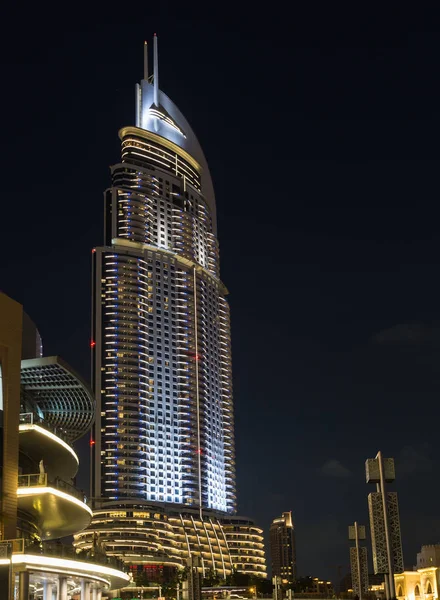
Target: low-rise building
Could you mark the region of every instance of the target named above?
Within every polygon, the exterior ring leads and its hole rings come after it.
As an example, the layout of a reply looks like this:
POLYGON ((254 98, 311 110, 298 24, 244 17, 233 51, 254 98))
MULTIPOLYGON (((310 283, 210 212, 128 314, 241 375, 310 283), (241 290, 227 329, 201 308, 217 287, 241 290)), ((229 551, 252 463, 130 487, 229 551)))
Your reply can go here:
POLYGON ((99 600, 103 590, 125 586, 130 580, 130 576, 122 571, 119 563, 99 551, 76 553, 73 547, 62 544, 60 538, 74 534, 88 526, 93 518, 85 493, 75 487, 74 480, 79 464, 79 458, 71 443, 90 429, 94 408, 94 399, 88 387, 69 365, 57 357, 42 357, 41 340, 34 325, 30 329, 35 332, 35 353, 30 357, 28 348, 30 320, 24 314, 21 305, 0 293, 0 374, 1 492, 2 503, 0 553, 0 598, 17 597, 51 600, 55 589, 59 600, 65 600, 75 594, 82 599, 89 598, 92 590, 93 597, 99 600))
POLYGON ((436 600, 439 598, 440 582, 440 544, 430 545, 422 546, 421 552, 417 554, 417 564, 412 571, 406 571, 395 575, 395 581, 396 595, 399 600, 436 600))

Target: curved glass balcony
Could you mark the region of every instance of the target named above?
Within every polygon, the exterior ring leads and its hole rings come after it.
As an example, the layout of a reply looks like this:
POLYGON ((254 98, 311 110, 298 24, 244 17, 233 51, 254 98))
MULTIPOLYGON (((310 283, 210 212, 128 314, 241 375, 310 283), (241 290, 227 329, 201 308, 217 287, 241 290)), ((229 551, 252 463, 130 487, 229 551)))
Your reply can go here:
POLYGON ((52 597, 52 591, 59 587, 63 578, 67 597, 79 595, 81 588, 88 596, 87 589, 97 591, 103 591, 120 588, 129 584, 130 576, 123 571, 123 563, 98 551, 76 553, 74 549, 59 542, 55 543, 45 543, 41 545, 28 545, 24 539, 0 541, 0 553, 3 565, 12 563, 14 572, 12 581, 15 588, 14 597, 22 596, 20 592, 26 593, 20 587, 19 574, 23 571, 30 572, 29 584, 34 590, 35 598, 52 597))
POLYGON ((20 435, 19 440, 20 450, 37 462, 43 459, 44 467, 50 479, 57 477, 61 477, 67 479, 73 478, 76 474, 78 469, 79 461, 77 454, 64 435, 62 431, 52 426, 33 413, 20 413, 19 430, 20 435))
POLYGON ((19 475, 17 492, 18 498, 18 508, 31 516, 34 520, 40 532, 41 538, 45 540, 60 538, 81 531, 89 525, 92 517, 92 512, 86 503, 87 499, 83 493, 63 480, 56 478, 49 482, 47 473, 19 475))

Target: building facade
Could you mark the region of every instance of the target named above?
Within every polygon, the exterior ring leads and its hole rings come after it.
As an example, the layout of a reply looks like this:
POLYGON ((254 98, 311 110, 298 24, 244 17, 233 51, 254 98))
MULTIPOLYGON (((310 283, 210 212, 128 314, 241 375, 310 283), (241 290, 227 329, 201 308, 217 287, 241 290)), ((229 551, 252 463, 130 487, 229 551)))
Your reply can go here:
POLYGON ((165 581, 175 570, 184 568, 189 558, 194 556, 199 558, 200 567, 203 575, 213 571, 225 579, 235 571, 259 577, 266 577, 266 567, 262 529, 256 526, 251 520, 236 516, 227 517, 222 513, 204 509, 201 516, 199 509, 180 506, 165 506, 158 503, 143 503, 133 500, 120 504, 107 502, 99 509, 95 510, 92 524, 89 529, 75 536, 75 545, 78 550, 89 551, 97 540, 105 546, 108 555, 118 557, 123 560, 135 579, 146 579, 150 581, 165 581))
POLYGON ((440 586, 440 544, 422 545, 421 551, 417 555, 417 564, 412 571, 405 571, 394 576, 395 582, 396 595, 399 600, 436 600, 439 598, 440 586))
POLYGON ((41 340, 35 327, 23 311, 21 305, 0 293, 0 430, 3 443, 0 460, 2 501, 0 552, 0 598, 15 597, 51 600, 54 592, 60 600, 66 600, 74 594, 85 600, 93 593, 94 598, 100 599, 102 591, 127 585, 130 579, 116 563, 95 549, 77 554, 71 546, 63 545, 58 539, 76 533, 89 525, 92 518, 92 511, 83 492, 75 487, 74 481, 79 465, 79 458, 71 443, 89 430, 94 410, 94 401, 90 390, 69 365, 57 357, 41 357, 41 340))
POLYGON ((439 598, 440 586, 440 544, 423 545, 421 550, 417 555, 417 564, 412 571, 405 571, 394 576, 395 582, 396 595, 399 600, 436 600, 439 598))
POLYGON ((431 544, 422 546, 421 551, 417 555, 417 562, 416 569, 421 569, 429 567, 440 567, 440 544, 431 544))
POLYGON ((155 71, 152 84, 147 72, 136 90, 136 127, 121 128, 121 161, 112 167, 112 187, 105 192, 105 244, 93 251, 94 279, 93 352, 95 365, 93 378, 97 407, 94 443, 95 458, 92 496, 117 500, 134 498, 195 506, 233 513, 236 506, 229 308, 225 288, 220 279, 214 193, 208 167, 201 148, 191 128, 179 110, 158 87, 157 54, 155 50, 155 71))
POLYGON ((281 517, 274 519, 270 527, 270 550, 272 565, 272 575, 280 577, 283 582, 290 583, 294 581, 297 575, 296 551, 294 525, 291 512, 284 512, 281 517))
POLYGON ((439 569, 435 567, 429 567, 422 569, 418 569, 414 571, 406 571, 394 575, 396 591, 396 597, 400 600, 435 600, 439 599, 440 577, 439 569))
POLYGON ((111 187, 105 191, 105 244, 93 249, 92 379, 97 406, 91 446, 93 455, 91 486, 96 509, 90 530, 76 537, 77 547, 87 547, 97 533, 110 552, 123 558, 129 568, 184 567, 191 556, 199 556, 203 572, 210 568, 225 577, 241 562, 236 551, 238 529, 243 528, 242 535, 246 569, 265 577, 265 566, 261 530, 246 518, 241 525, 234 522, 236 499, 230 320, 226 289, 220 278, 215 199, 209 168, 200 145, 188 122, 173 102, 159 88, 157 41, 154 37, 154 74, 149 76, 146 43, 144 76, 135 93, 136 113, 135 125, 120 129, 121 160, 111 168, 111 187), (248 548, 250 538, 255 540, 255 553, 248 548))

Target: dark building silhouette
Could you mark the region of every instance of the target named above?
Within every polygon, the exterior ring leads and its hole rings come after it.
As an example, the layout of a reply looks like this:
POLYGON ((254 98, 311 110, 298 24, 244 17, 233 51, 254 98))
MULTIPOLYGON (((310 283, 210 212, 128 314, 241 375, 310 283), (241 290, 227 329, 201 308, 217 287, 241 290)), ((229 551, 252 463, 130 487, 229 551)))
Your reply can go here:
POLYGON ((283 581, 293 582, 297 577, 295 540, 294 527, 292 519, 291 512, 284 512, 281 517, 274 519, 270 528, 270 550, 272 565, 272 576, 279 576, 283 581))

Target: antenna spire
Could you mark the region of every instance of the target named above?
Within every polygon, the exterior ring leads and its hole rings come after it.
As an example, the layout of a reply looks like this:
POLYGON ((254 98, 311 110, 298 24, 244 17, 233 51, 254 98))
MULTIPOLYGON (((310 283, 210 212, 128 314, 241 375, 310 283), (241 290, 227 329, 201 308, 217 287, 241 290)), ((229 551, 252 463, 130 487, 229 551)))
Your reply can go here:
POLYGON ((153 46, 154 54, 154 76, 153 80, 154 88, 154 94, 153 99, 155 106, 159 106, 158 96, 159 86, 158 63, 158 53, 157 36, 154 32, 154 48, 153 46))
POLYGON ((148 45, 147 41, 144 41, 144 75, 143 79, 147 81, 148 79, 148 45))

